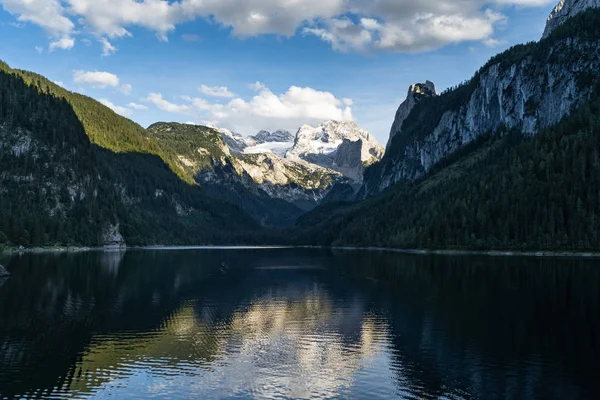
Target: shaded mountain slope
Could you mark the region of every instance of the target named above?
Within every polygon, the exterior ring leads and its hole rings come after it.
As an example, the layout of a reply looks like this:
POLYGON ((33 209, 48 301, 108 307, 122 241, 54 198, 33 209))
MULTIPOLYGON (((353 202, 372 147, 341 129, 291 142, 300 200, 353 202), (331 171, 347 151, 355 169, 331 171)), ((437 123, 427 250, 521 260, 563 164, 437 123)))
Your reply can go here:
MULTIPOLYGON (((100 114, 92 114, 85 104, 85 114, 78 114, 67 98, 68 92, 56 94, 60 90, 43 80, 23 79, 24 72, 11 70, 5 63, 0 68, 0 191, 0 231, 5 232, 12 243, 27 245, 67 244, 94 245, 124 241, 130 244, 159 243, 212 243, 238 240, 234 232, 258 229, 258 224, 236 206, 207 198, 198 188, 182 181, 160 157, 151 153, 158 152, 152 144, 135 152, 129 151, 141 143, 148 143, 141 131, 137 132, 131 122, 118 116, 99 104, 91 108, 100 114), (103 137, 99 132, 94 139, 107 145, 121 132, 130 132, 121 142, 117 142, 119 153, 102 148, 92 143, 80 115, 88 115, 87 125, 102 127, 103 113, 116 125, 103 137)), ((91 99, 83 98, 87 104, 91 99)))

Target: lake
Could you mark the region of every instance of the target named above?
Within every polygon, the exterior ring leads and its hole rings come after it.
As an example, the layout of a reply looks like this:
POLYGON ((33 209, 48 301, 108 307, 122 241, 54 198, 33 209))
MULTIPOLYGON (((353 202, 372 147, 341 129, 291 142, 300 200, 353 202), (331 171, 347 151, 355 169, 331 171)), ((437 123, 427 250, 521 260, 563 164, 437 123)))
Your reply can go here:
POLYGON ((289 398, 432 399, 600 399, 600 260, 586 259, 403 255, 383 252, 303 249, 189 249, 185 250, 142 250, 69 254, 30 254, 1 261, 14 276, 0 282, 0 398, 55 398, 284 399, 289 398))

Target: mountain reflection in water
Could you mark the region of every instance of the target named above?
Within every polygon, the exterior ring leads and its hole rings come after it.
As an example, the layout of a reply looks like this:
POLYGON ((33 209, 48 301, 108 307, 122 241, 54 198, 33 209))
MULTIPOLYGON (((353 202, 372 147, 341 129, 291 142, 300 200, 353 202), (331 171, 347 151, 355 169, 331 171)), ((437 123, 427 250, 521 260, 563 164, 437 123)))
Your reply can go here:
POLYGON ((356 252, 307 249, 211 250, 109 252, 105 253, 26 255, 2 262, 14 275, 0 287, 0 398, 94 397, 177 398, 510 398, 579 399, 600 398, 600 341, 599 332, 600 276, 599 261, 562 259, 409 256, 375 252, 356 252))

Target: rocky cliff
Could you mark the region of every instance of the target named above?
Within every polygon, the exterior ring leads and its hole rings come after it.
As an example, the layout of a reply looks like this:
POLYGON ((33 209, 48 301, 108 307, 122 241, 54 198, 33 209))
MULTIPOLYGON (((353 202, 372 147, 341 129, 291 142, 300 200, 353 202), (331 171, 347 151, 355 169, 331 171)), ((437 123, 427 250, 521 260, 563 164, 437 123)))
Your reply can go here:
MULTIPOLYGON (((591 89, 589 82, 599 73, 600 63, 599 45, 600 39, 579 31, 580 23, 574 18, 565 29, 558 30, 537 43, 516 46, 493 58, 466 83, 439 96, 422 96, 418 102, 409 99, 401 105, 383 161, 369 170, 362 191, 363 196, 380 191, 399 181, 418 179, 444 158, 483 135, 498 132, 516 131, 530 137, 544 128, 556 124, 574 108, 590 97, 591 89)), ((583 10, 582 4, 597 4, 593 1, 566 0, 555 9, 556 17, 550 19, 548 32, 565 10, 583 10)))
POLYGON ((600 7, 600 0, 561 0, 552 11, 549 17, 543 34, 543 38, 547 38, 557 27, 561 25, 569 19, 586 10, 592 8, 596 8, 600 7))
POLYGON ((426 81, 425 83, 416 83, 410 86, 407 96, 404 102, 402 102, 398 109, 391 129, 390 136, 387 146, 388 149, 394 137, 401 131, 404 122, 414 108, 422 99, 432 97, 438 95, 434 84, 430 81, 426 81))

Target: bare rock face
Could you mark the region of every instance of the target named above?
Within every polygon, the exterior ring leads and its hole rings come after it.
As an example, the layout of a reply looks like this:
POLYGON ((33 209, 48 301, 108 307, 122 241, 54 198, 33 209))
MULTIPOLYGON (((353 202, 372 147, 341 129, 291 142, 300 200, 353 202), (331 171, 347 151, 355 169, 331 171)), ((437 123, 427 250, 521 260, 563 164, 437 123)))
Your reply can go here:
POLYGON ((245 139, 241 134, 235 133, 225 129, 220 129, 219 131, 221 134, 223 139, 229 148, 233 153, 239 153, 245 151, 243 150, 249 146, 245 139))
POLYGON ((345 139, 335 153, 333 168, 337 170, 345 176, 356 182, 361 182, 363 178, 363 170, 364 168, 362 160, 362 153, 363 145, 362 140, 353 141, 345 139))
POLYGON ((391 130, 390 137, 387 146, 388 149, 394 137, 401 132, 402 126, 404 122, 417 103, 418 103, 425 98, 437 96, 437 92, 434 83, 430 81, 426 81, 425 83, 416 83, 410 86, 406 99, 399 107, 393 124, 391 130))
POLYGON ((600 0, 561 0, 553 10, 549 16, 543 36, 543 39, 547 37, 559 26, 563 24, 566 20, 590 8, 596 8, 600 7, 600 0))
POLYGON ((273 132, 265 131, 263 130, 254 136, 250 137, 258 144, 264 143, 281 142, 294 142, 294 135, 287 131, 280 130, 273 132))

